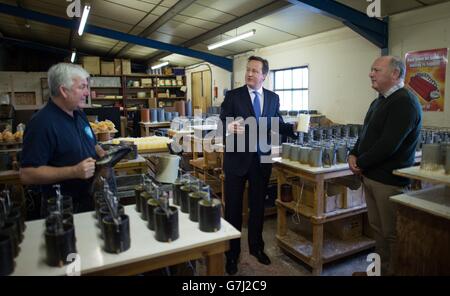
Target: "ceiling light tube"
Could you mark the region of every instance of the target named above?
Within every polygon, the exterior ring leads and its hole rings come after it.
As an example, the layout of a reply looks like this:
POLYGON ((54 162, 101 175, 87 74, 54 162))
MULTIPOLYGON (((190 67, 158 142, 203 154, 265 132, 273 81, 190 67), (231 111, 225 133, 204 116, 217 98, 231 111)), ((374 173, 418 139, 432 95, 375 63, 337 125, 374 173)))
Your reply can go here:
POLYGON ((79 27, 78 31, 78 35, 81 36, 83 33, 87 20, 90 10, 90 5, 85 5, 84 8, 82 16, 79 27))
POLYGON ((244 39, 253 36, 256 32, 256 30, 254 29, 250 31, 236 36, 229 39, 220 41, 216 43, 209 45, 208 46, 208 50, 212 50, 219 47, 244 39))
POLYGON ((170 63, 167 61, 165 62, 163 62, 159 64, 157 64, 151 67, 152 70, 154 70, 168 65, 170 63))
POLYGON ((71 60, 70 58, 71 63, 74 63, 76 55, 76 51, 73 51, 71 55, 71 60))

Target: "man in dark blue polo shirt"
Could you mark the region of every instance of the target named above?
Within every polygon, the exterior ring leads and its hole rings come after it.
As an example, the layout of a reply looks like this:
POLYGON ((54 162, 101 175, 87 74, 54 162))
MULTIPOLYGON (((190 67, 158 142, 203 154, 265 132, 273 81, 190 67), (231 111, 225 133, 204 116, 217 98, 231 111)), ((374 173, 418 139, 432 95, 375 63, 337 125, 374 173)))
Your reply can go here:
POLYGON ((80 108, 84 106, 85 100, 89 93, 88 80, 89 75, 81 66, 65 63, 60 63, 51 67, 48 72, 48 81, 51 98, 47 104, 33 116, 26 128, 24 135, 20 176, 23 184, 41 185, 42 197, 54 196, 53 184, 60 184, 62 194, 72 196, 74 205, 74 212, 81 212, 93 210, 92 198, 89 194, 89 189, 95 169, 95 159, 105 153, 98 144, 86 116, 80 108))

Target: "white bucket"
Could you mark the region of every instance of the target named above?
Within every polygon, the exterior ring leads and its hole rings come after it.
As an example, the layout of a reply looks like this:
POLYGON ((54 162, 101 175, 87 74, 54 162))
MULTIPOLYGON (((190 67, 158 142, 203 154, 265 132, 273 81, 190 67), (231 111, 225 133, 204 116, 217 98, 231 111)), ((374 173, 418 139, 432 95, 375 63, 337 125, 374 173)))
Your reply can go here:
POLYGON ((156 179, 158 182, 165 183, 174 183, 176 179, 178 174, 179 164, 181 157, 176 155, 160 155, 158 156, 157 156, 159 160, 157 166, 156 179))

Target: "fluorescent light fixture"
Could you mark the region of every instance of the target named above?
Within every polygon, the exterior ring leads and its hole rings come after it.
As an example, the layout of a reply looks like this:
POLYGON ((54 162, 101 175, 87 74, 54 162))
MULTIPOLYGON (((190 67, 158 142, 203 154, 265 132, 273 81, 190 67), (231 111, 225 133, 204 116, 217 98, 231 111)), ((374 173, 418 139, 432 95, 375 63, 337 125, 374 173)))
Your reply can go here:
POLYGON ((159 64, 157 64, 151 67, 152 70, 154 70, 168 65, 170 63, 167 61, 165 62, 163 62, 159 64))
POLYGON ((216 43, 209 45, 208 46, 208 50, 212 50, 219 47, 244 39, 253 36, 256 32, 256 30, 254 29, 250 31, 236 36, 229 39, 220 41, 216 43))
POLYGON ((78 31, 78 35, 81 36, 83 33, 86 23, 89 13, 91 8, 90 5, 85 5, 84 8, 82 16, 79 27, 78 31))
POLYGON ((76 51, 73 51, 71 55, 71 60, 70 58, 71 63, 74 63, 76 55, 76 51))

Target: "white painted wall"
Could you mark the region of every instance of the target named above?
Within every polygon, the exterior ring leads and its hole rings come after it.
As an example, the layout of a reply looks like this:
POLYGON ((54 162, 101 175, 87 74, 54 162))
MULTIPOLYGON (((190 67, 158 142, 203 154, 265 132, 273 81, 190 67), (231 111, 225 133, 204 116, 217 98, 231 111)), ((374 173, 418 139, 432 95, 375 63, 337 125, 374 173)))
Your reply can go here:
POLYGON ((192 87, 191 78, 192 78, 191 74, 197 72, 205 71, 207 70, 211 70, 212 83, 212 87, 217 86, 218 88, 218 95, 215 99, 212 92, 212 106, 220 106, 224 98, 224 89, 231 89, 231 77, 232 73, 225 70, 221 68, 205 62, 203 63, 187 67, 186 70, 186 84, 188 88, 187 93, 187 99, 192 100, 192 87))
MULTIPOLYGON (((413 51, 433 49, 450 47, 450 2, 441 4, 396 15, 390 18, 390 53, 402 57, 408 52, 413 51)), ((446 76, 444 112, 423 112, 424 125, 431 126, 450 127, 450 66, 448 63, 446 71, 446 76)))
POLYGON ((18 72, 0 71, 0 93, 4 93, 13 91, 18 92, 35 92, 36 96, 36 105, 18 106, 14 106, 16 110, 35 109, 42 105, 41 78, 47 78, 47 72, 18 72))
MULTIPOLYGON (((323 33, 256 50, 252 53, 242 55, 234 59, 234 88, 243 85, 247 57, 253 54, 261 56, 267 59, 271 70, 308 65, 310 70, 309 83, 309 107, 318 111, 325 115, 334 122, 341 123, 361 123, 371 102, 377 94, 371 89, 368 75, 372 61, 382 52, 376 47, 349 29, 343 28, 323 33)), ((269 74, 263 86, 272 90, 272 82, 269 74)))
MULTIPOLYGON (((342 28, 256 50, 252 53, 242 55, 234 57, 234 88, 244 84, 245 67, 248 56, 253 54, 262 56, 268 60, 271 69, 280 69, 298 66, 308 65, 310 70, 310 109, 316 109, 335 122, 342 123, 362 123, 370 103, 376 97, 376 92, 371 89, 368 75, 372 61, 380 55, 381 51, 369 42, 347 28, 342 28)), ((450 2, 432 6, 392 16, 390 20, 390 54, 403 57, 409 51, 450 47, 450 2)), ((447 65, 446 84, 445 112, 424 112, 424 125, 433 126, 450 127, 450 65, 447 65)), ((264 85, 267 89, 272 89, 269 75, 264 85)))

